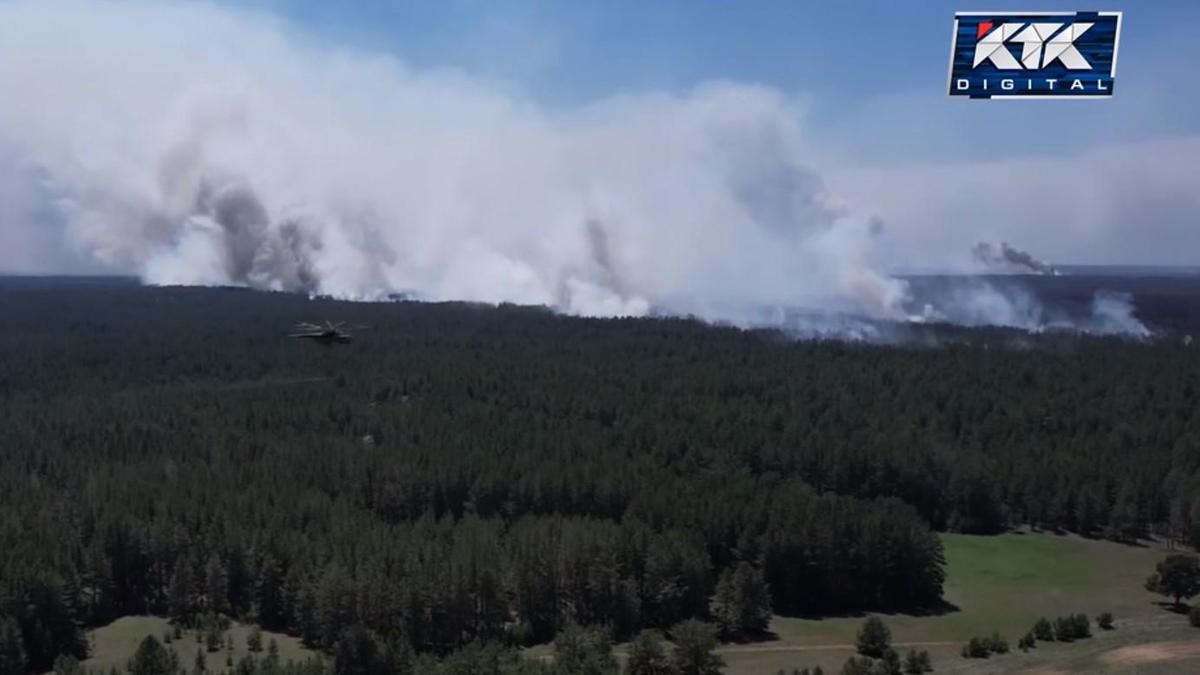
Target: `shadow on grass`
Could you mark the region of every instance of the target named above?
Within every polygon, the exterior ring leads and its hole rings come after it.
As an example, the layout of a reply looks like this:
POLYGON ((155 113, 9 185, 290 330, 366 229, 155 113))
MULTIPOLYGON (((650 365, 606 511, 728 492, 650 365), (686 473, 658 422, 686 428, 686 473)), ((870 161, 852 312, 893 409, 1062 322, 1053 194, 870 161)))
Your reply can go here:
POLYGON ((929 617, 940 616, 961 611, 960 607, 943 599, 934 604, 923 607, 904 610, 860 610, 826 613, 812 613, 779 611, 779 615, 784 617, 818 621, 828 619, 865 618, 872 615, 884 617, 906 616, 911 617, 929 617))
POLYGON ((770 629, 760 632, 738 635, 724 641, 724 644, 733 644, 737 645, 772 642, 778 641, 782 638, 776 633, 770 629))
POLYGON ((1162 600, 1160 601, 1152 601, 1152 604, 1171 613, 1187 616, 1191 608, 1188 604, 1182 603, 1177 604, 1166 600, 1162 600))
POLYGON ((1119 536, 1099 530, 1094 530, 1085 532, 1070 530, 1059 527, 1034 527, 1030 526, 1028 530, 1020 529, 1009 530, 1006 534, 1046 534, 1061 537, 1065 537, 1074 535, 1086 540, 1094 542, 1105 542, 1124 545, 1133 548, 1148 549, 1165 542, 1157 538, 1132 538, 1119 536))

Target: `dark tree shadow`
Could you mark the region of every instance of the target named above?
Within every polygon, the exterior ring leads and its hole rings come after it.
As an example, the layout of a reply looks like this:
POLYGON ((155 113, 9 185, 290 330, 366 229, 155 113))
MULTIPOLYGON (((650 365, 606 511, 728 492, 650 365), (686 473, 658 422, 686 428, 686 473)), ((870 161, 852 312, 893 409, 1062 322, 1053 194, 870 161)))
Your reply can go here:
POLYGON ((897 610, 880 609, 876 610, 858 610, 834 612, 814 613, 781 611, 777 612, 779 616, 818 621, 829 619, 862 618, 873 615, 884 617, 906 616, 911 617, 929 617, 945 615, 961 611, 960 607, 943 599, 935 603, 922 607, 897 610))
POLYGON ((1168 600, 1157 600, 1152 602, 1153 605, 1157 606, 1161 609, 1177 614, 1186 615, 1190 612, 1190 606, 1185 603, 1176 604, 1168 600))

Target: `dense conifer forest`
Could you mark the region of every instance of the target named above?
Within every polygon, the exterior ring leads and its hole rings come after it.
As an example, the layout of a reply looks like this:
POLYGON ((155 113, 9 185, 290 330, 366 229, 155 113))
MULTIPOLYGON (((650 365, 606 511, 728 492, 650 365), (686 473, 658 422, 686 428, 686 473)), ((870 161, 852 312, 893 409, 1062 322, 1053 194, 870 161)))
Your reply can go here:
MULTIPOLYGON (((190 626, 224 614, 294 635, 327 653, 446 654, 551 641, 580 625, 599 625, 618 641, 695 618, 715 622, 727 637, 763 629, 765 602, 778 614, 830 615, 863 610, 940 611, 944 565, 937 530, 995 534, 1019 523, 1129 541, 1153 535, 1200 544, 1200 351, 1174 335, 1150 341, 931 327, 922 339, 888 345, 796 340, 772 331, 745 331, 682 319, 581 320, 533 308, 410 303, 356 304, 234 289, 146 288, 122 280, 4 280, 0 289, 0 628, 19 636, 27 670, 44 672, 61 654, 86 655, 82 629, 128 614, 155 613, 190 626), (366 324, 352 344, 327 346, 285 338, 296 322, 326 319, 366 324)), ((1171 306, 1174 329, 1190 320, 1192 309, 1171 306)))

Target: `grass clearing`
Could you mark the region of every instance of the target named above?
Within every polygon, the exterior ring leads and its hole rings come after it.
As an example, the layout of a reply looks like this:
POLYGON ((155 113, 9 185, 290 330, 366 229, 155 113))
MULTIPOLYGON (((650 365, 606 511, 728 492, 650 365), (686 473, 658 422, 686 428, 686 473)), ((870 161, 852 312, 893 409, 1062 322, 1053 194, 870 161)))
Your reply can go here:
POLYGON ((973 660, 948 658, 938 667, 938 672, 954 675, 1093 675, 1137 675, 1153 673, 1157 675, 1194 675, 1200 671, 1200 631, 1188 625, 1182 616, 1166 613, 1161 616, 1145 616, 1118 623, 1114 631, 1096 631, 1093 638, 1069 643, 1039 643, 1038 647, 1026 654, 1019 652, 984 660, 973 660))
MULTIPOLYGON (((106 672, 114 667, 121 672, 140 644, 147 636, 152 635, 162 641, 165 634, 173 630, 167 619, 153 616, 127 616, 89 632, 90 657, 82 663, 90 669, 106 672)), ((251 626, 234 622, 228 632, 234 639, 234 649, 230 653, 223 647, 216 652, 205 654, 210 670, 220 670, 226 667, 226 655, 231 653, 234 663, 249 653, 246 640, 251 631, 251 626)), ((317 653, 302 646, 299 639, 278 633, 263 631, 263 650, 257 657, 265 656, 267 645, 272 638, 277 641, 281 662, 306 660, 317 653)), ((202 643, 197 642, 196 632, 184 630, 181 638, 166 646, 176 651, 182 664, 190 671, 197 651, 206 649, 202 643)))
MULTIPOLYGON (((1200 631, 1189 634, 1181 619, 1155 604, 1159 597, 1144 590, 1142 583, 1167 552, 1159 545, 1136 547, 1078 537, 1026 532, 987 537, 952 534, 943 535, 947 564, 946 599, 959 610, 935 616, 884 615, 898 649, 903 654, 911 646, 930 651, 939 672, 1006 672, 1010 661, 1028 667, 1056 658, 1088 660, 1091 650, 1175 639, 1200 639, 1200 631), (1031 654, 995 657, 983 663, 970 663, 959 656, 960 645, 971 637, 999 631, 1013 647, 1038 617, 1084 612, 1092 617, 1105 610, 1117 616, 1119 630, 1069 645, 1054 645, 1031 654)), ((746 645, 728 645, 721 650, 732 675, 746 675, 816 665, 836 673, 850 654, 862 617, 819 619, 776 617, 771 626, 779 640, 746 645)))

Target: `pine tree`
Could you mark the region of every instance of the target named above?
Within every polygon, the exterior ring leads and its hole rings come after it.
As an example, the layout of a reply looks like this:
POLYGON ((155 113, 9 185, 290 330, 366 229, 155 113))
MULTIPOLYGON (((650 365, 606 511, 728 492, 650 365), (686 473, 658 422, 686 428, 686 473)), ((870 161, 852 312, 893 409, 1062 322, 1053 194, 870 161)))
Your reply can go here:
POLYGON ((135 653, 129 665, 129 675, 173 675, 176 666, 170 654, 154 636, 147 636, 141 643, 135 653))
POLYGON ((228 598, 229 587, 227 570, 219 557, 214 553, 209 559, 205 567, 205 592, 208 612, 228 614, 230 610, 228 598))
POLYGON ((0 675, 25 675, 27 664, 26 654, 22 635, 17 621, 10 617, 0 616, 0 675))
POLYGON ((879 660, 877 670, 882 670, 885 675, 902 675, 902 667, 901 660, 897 652, 889 646, 883 653, 879 660))
POLYGON ((891 632, 880 618, 872 616, 867 618, 859 631, 856 640, 856 648, 859 654, 873 658, 880 658, 890 647, 891 632))
POLYGON ((714 652, 718 644, 717 635, 719 630, 713 625, 692 619, 683 621, 672 628, 671 636, 675 644, 675 650, 673 656, 673 668, 678 675, 716 675, 723 672, 724 660, 714 652))
POLYGON ((319 644, 330 646, 335 644, 344 630, 354 622, 354 611, 352 605, 354 598, 353 586, 348 573, 339 565, 335 564, 327 568, 321 578, 317 591, 315 612, 317 623, 319 644))
POLYGON ((629 656, 626 663, 626 675, 670 675, 670 662, 665 651, 661 634, 655 630, 642 630, 631 643, 629 649, 629 656))
POLYGON ((765 633, 769 623, 771 612, 769 591, 761 571, 745 562, 741 562, 734 568, 725 570, 718 581, 712 602, 712 612, 724 636, 732 637, 765 633))
POLYGON ((924 666, 920 655, 915 649, 908 652, 904 660, 903 672, 907 675, 919 675, 925 672, 924 666))
POLYGON ((723 636, 730 638, 736 636, 739 631, 739 600, 732 570, 726 569, 719 577, 711 603, 712 614, 723 636))
POLYGON ((211 653, 214 653, 220 650, 223 644, 223 639, 217 627, 211 626, 205 630, 205 643, 207 651, 211 653))
POLYGON ((356 623, 347 628, 338 639, 334 648, 334 656, 333 671, 335 675, 382 675, 391 672, 392 668, 374 635, 362 624, 356 623))
POLYGON ((618 671, 618 665, 612 653, 612 644, 606 634, 599 628, 585 628, 572 624, 560 631, 554 642, 555 664, 557 668, 569 673, 581 675, 615 675, 618 671))
POLYGON ((257 672, 255 658, 251 655, 246 655, 237 661, 234 671, 236 675, 253 675, 257 672))
POLYGON ((182 558, 177 561, 171 576, 168 587, 168 611, 171 621, 178 626, 187 626, 192 624, 195 610, 193 595, 194 584, 189 565, 182 558))
POLYGON ((283 599, 281 595, 284 585, 282 569, 277 559, 270 554, 266 554, 259 567, 257 577, 254 581, 254 601, 257 609, 258 621, 269 630, 275 630, 283 627, 284 617, 283 599))

